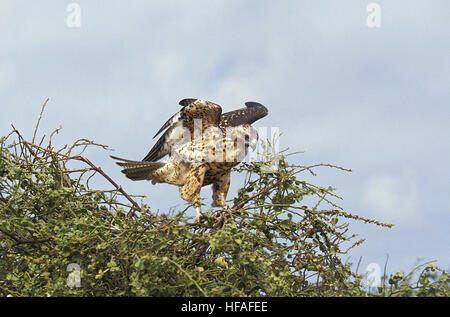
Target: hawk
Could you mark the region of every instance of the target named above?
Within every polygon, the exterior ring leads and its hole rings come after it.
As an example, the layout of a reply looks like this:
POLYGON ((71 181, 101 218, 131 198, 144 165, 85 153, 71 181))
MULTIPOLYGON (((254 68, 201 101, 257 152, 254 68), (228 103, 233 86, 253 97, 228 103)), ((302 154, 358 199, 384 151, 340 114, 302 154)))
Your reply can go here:
POLYGON ((189 98, 180 101, 181 109, 165 122, 153 138, 164 132, 142 161, 134 161, 111 156, 122 169, 126 177, 132 180, 151 180, 153 184, 160 183, 167 183, 179 186, 181 198, 193 205, 196 210, 195 222, 199 222, 202 215, 199 206, 199 194, 203 186, 212 185, 213 195, 212 207, 220 207, 227 208, 226 199, 230 183, 230 170, 245 158, 249 146, 254 149, 257 143, 258 137, 257 131, 251 124, 267 115, 268 111, 266 107, 256 102, 245 102, 246 107, 230 112, 222 113, 222 109, 219 105, 205 100, 189 98), (167 156, 167 160, 159 161, 167 156))

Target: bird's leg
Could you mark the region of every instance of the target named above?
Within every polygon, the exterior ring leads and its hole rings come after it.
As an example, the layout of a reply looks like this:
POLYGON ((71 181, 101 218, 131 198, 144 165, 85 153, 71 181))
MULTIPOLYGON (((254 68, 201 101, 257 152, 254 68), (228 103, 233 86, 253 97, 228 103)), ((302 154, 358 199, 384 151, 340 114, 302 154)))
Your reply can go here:
POLYGON ((217 178, 213 183, 212 190, 213 188, 213 202, 212 206, 215 207, 221 207, 226 208, 226 198, 227 194, 230 184, 230 173, 226 174, 224 174, 217 178))
POLYGON ((196 217, 194 223, 199 223, 202 221, 200 221, 203 216, 202 214, 199 206, 195 206, 196 213, 196 217))
POLYGON ((202 202, 200 195, 199 194, 196 200, 193 204, 196 212, 196 217, 194 223, 200 223, 203 216, 203 215, 201 211, 200 206, 202 202))
POLYGON ((213 191, 213 201, 212 206, 215 207, 220 207, 223 209, 217 214, 221 214, 224 212, 228 212, 231 216, 231 210, 227 204, 226 203, 226 198, 230 183, 230 173, 226 174, 224 174, 217 178, 214 182, 212 187, 213 191))
POLYGON ((203 181, 207 168, 201 164, 197 165, 194 164, 191 166, 192 170, 188 175, 186 183, 180 188, 180 192, 181 198, 187 201, 193 205, 196 210, 196 214, 195 223, 199 223, 202 216, 200 209, 201 201, 200 195, 200 191, 203 185, 203 181))

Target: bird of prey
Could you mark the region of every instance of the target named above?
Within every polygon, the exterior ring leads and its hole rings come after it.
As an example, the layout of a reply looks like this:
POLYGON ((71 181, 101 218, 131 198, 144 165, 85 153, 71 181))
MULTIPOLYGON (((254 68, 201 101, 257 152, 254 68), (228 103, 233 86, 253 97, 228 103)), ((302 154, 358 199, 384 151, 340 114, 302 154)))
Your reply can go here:
POLYGON ((180 101, 181 110, 174 114, 159 130, 153 138, 164 132, 142 161, 134 161, 111 156, 123 168, 122 173, 131 180, 151 180, 153 184, 158 183, 167 183, 179 186, 181 198, 192 204, 196 210, 195 222, 199 222, 202 215, 199 206, 199 196, 202 186, 212 185, 213 195, 212 207, 220 207, 227 208, 226 197, 229 188, 231 169, 244 159, 249 146, 254 149, 257 143, 258 137, 257 131, 251 124, 267 115, 268 111, 266 107, 256 102, 245 102, 246 107, 234 111, 223 113, 219 105, 205 100, 189 98, 180 101), (159 161, 166 156, 169 157, 164 161, 159 161))

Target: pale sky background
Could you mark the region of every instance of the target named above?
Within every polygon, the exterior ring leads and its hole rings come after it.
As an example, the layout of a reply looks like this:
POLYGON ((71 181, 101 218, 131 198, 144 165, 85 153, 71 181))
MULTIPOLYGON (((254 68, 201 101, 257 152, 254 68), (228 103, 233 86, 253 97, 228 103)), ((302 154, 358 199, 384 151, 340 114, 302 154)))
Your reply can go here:
MULTIPOLYGON (((336 187, 345 200, 340 204, 350 212, 397 224, 393 229, 387 229, 351 222, 352 230, 368 240, 351 252, 351 261, 356 262, 362 256, 360 272, 370 263, 378 263, 382 268, 389 253, 388 271, 409 270, 419 257, 422 261, 437 260, 437 265, 450 269, 449 207, 450 185, 450 126, 450 2, 446 0, 376 1, 381 7, 381 28, 369 28, 366 23, 368 1, 267 1, 259 0, 77 1, 81 9, 81 27, 69 28, 66 23, 68 1, 35 1, 1 0, 0 5, 0 135, 8 134, 11 122, 31 139, 41 105, 46 98, 50 98, 40 129, 48 133, 62 124, 63 129, 55 139, 56 144, 70 143, 78 138, 89 138, 115 149, 113 154, 132 159, 141 159, 155 142, 151 138, 163 123, 179 109, 178 100, 188 97, 202 98, 221 104, 225 112, 241 107, 245 101, 257 101, 269 107, 269 115, 256 123, 256 127, 279 127, 282 134, 279 147, 306 152, 291 158, 301 164, 332 163, 353 169, 353 174, 328 169, 318 170, 319 176, 310 180, 323 185, 336 187)), ((163 213, 170 207, 185 208, 176 187, 126 180, 108 156, 109 151, 89 151, 86 155, 131 193, 147 195, 146 203, 163 213)), ((235 174, 228 198, 232 198, 241 181, 235 174)), ((201 196, 209 198, 211 191, 204 188, 201 196)))

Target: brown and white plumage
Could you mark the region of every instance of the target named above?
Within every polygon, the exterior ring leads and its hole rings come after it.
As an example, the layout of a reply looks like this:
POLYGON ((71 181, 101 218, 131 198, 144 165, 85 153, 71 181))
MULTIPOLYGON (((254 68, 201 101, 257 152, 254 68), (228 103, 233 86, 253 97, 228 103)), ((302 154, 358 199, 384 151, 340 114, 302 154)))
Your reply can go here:
POLYGON ((222 110, 220 106, 211 102, 198 99, 188 98, 180 101, 179 103, 182 107, 182 109, 173 115, 159 130, 155 135, 154 138, 166 129, 164 133, 145 157, 142 161, 157 161, 170 153, 173 148, 174 144, 179 142, 181 137, 177 130, 180 127, 184 127, 188 129, 193 137, 195 125, 194 119, 202 119, 202 130, 212 126, 218 126, 219 124, 222 110))
POLYGON ((129 178, 133 180, 150 180, 154 183, 169 183, 180 187, 180 194, 182 198, 195 206, 197 213, 196 221, 199 221, 201 215, 198 202, 198 197, 203 186, 212 185, 213 193, 213 206, 226 207, 226 197, 230 183, 230 175, 231 169, 242 161, 247 153, 248 146, 255 146, 258 137, 256 130, 250 124, 267 115, 268 111, 266 107, 256 102, 246 102, 246 108, 240 109, 222 114, 221 106, 208 101, 190 98, 181 100, 182 109, 173 115, 160 129, 154 137, 165 131, 142 161, 133 161, 110 156, 114 159, 118 160, 117 164, 123 168, 122 172, 129 178), (164 161, 158 161, 167 155, 169 157, 164 161))
POLYGON ((246 107, 228 112, 222 114, 222 110, 220 106, 214 103, 207 101, 198 99, 188 98, 180 101, 179 103, 183 108, 173 115, 160 129, 153 138, 157 136, 166 129, 168 130, 163 134, 142 161, 157 161, 169 154, 174 144, 180 140, 175 136, 177 127, 184 126, 188 127, 192 135, 194 127, 194 123, 193 119, 197 118, 201 118, 207 122, 203 124, 203 130, 210 126, 217 126, 222 129, 229 127, 236 127, 243 124, 251 124, 267 115, 268 111, 266 107, 256 102, 245 102, 246 107), (209 114, 204 118, 204 113, 209 114))

